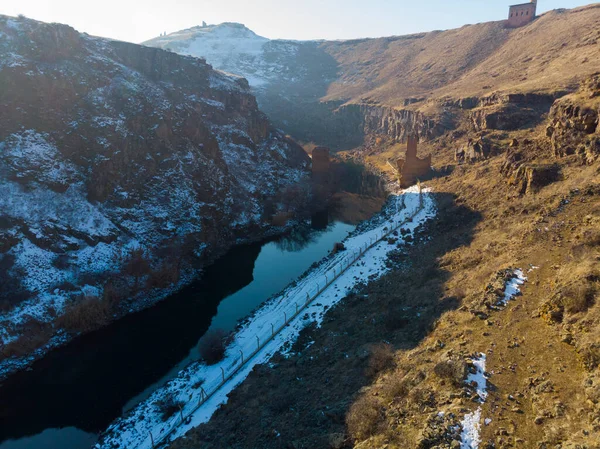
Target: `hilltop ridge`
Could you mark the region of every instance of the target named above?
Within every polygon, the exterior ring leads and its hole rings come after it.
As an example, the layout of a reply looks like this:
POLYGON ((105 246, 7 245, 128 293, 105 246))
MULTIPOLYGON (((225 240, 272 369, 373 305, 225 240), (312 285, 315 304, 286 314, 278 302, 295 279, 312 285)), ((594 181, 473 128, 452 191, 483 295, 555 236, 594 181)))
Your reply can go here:
POLYGON ((420 112, 437 120, 446 104, 463 100, 474 103, 487 96, 520 93, 556 94, 573 91, 584 78, 600 71, 600 3, 569 10, 555 10, 541 15, 531 23, 519 28, 508 28, 504 20, 464 26, 456 29, 399 36, 338 41, 297 41, 271 40, 258 36, 242 25, 231 24, 194 28, 151 40, 144 44, 203 58, 216 68, 247 78, 262 109, 277 126, 302 141, 328 145, 338 149, 348 149, 360 145, 368 131, 363 130, 371 113, 394 120, 389 112, 372 110, 381 107, 420 112))

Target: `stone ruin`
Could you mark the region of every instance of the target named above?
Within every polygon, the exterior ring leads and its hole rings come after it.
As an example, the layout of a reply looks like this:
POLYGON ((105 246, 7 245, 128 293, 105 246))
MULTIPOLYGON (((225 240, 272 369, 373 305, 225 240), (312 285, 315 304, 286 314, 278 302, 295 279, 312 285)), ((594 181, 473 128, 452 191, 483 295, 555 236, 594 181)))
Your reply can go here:
POLYGON ((325 174, 329 174, 330 168, 330 151, 328 147, 319 146, 315 148, 312 152, 312 167, 313 177, 317 177, 325 174))
POLYGON ((530 0, 530 3, 525 3, 514 5, 509 6, 509 16, 507 22, 507 27, 511 28, 515 28, 523 26, 531 22, 535 19, 536 15, 537 4, 537 0, 530 0))
POLYGON ((431 170, 431 156, 421 159, 417 157, 418 138, 415 134, 408 137, 406 154, 404 159, 397 159, 397 169, 401 187, 406 188, 412 186, 419 180, 427 176, 431 170))

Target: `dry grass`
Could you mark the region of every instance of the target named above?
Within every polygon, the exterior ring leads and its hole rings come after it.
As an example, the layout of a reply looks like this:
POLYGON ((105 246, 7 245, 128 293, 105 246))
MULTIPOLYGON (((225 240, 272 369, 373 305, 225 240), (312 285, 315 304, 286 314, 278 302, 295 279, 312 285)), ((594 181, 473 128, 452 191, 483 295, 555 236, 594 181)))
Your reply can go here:
POLYGON ((368 377, 373 377, 379 374, 379 373, 392 367, 394 363, 394 351, 390 345, 382 343, 374 346, 371 350, 367 369, 366 373, 368 377))
POLYGON ((377 399, 368 395, 363 395, 356 401, 352 405, 347 415, 346 420, 348 431, 352 438, 356 441, 361 441, 366 439, 373 435, 378 429, 383 417, 381 405, 377 399))
MULTIPOLYGON (((518 29, 505 29, 502 21, 506 17, 498 17, 499 21, 465 26, 458 29, 409 36, 324 43, 323 48, 336 59, 340 67, 339 78, 329 86, 327 100, 340 100, 358 103, 368 101, 393 106, 403 106, 406 98, 438 98, 446 96, 457 98, 487 95, 495 91, 528 92, 545 90, 552 91, 558 86, 568 85, 577 79, 600 71, 600 48, 596 43, 598 39, 597 24, 600 14, 600 5, 593 6, 567 11, 546 13, 533 23, 518 29), (526 53, 522 44, 527 41, 526 53)), ((417 107, 427 113, 432 103, 422 101, 407 107, 417 107)))

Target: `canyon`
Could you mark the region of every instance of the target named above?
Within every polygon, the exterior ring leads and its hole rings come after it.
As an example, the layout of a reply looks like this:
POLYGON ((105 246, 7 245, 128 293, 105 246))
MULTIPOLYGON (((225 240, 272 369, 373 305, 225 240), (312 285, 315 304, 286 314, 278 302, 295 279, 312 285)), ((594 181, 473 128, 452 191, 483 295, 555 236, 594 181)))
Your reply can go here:
MULTIPOLYGON (((324 186, 357 184, 356 192, 382 197, 389 188, 397 192, 380 213, 358 227, 345 244, 375 229, 385 233, 404 202, 426 185, 428 215, 374 244, 386 248, 374 274, 368 261, 357 261, 347 285, 324 291, 328 301, 315 303, 316 311, 281 329, 294 336, 255 363, 201 420, 185 421, 183 414, 196 406, 210 366, 192 363, 112 424, 102 444, 154 445, 147 431, 175 424, 171 448, 462 448, 594 449, 600 444, 600 265, 600 3, 583 7, 548 12, 516 29, 505 21, 466 25, 457 29, 386 38, 304 42, 266 39, 239 24, 204 25, 164 35, 138 45, 86 36, 67 26, 0 16, 0 190, 0 253, 3 355, 2 369, 7 373, 30 363, 33 348, 63 344, 71 337, 146 306, 192 282, 200 270, 232 246, 298 229, 315 191, 308 181, 312 174, 324 186), (161 421, 161 391, 169 391, 170 415, 161 421), (80 318, 79 303, 95 312, 92 325, 80 318)), ((287 291, 312 286, 309 275, 345 256, 346 245, 337 240, 324 259, 264 304, 233 330, 250 334, 252 318, 285 305, 287 291)), ((255 344, 253 335, 228 347, 227 360, 238 360, 237 346, 255 344)), ((356 213, 355 195, 344 195, 346 214, 356 213)))

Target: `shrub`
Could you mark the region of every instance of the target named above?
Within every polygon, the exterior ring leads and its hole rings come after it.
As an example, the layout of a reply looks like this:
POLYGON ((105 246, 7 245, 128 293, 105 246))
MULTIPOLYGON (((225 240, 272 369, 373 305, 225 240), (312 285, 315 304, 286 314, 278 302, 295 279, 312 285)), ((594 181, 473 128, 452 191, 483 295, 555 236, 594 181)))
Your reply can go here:
POLYGON ((58 269, 63 270, 69 268, 70 264, 70 258, 68 254, 59 254, 52 262, 52 266, 58 269))
POLYGON ((405 312, 400 309, 396 308, 394 309, 388 309, 387 313, 384 316, 384 325, 386 329, 391 332, 403 328, 409 324, 409 320, 405 317, 405 312))
POLYGON ((139 279, 149 273, 151 270, 150 262, 149 262, 147 254, 143 248, 132 248, 126 256, 126 260, 123 267, 123 273, 128 275, 134 277, 137 286, 139 279))
POLYGON ((378 344, 371 349, 371 354, 368 362, 367 375, 372 378, 382 371, 388 369, 393 365, 394 359, 394 353, 391 345, 387 344, 378 344))
POLYGON ((176 264, 163 263, 158 269, 151 272, 147 284, 147 288, 166 288, 178 282, 180 275, 180 271, 178 265, 176 264))
POLYGON ((583 363, 587 370, 591 372, 600 366, 600 344, 596 343, 593 343, 589 345, 580 349, 579 354, 583 363))
POLYGON ((386 381, 384 385, 384 389, 383 393, 385 397, 391 400, 399 399, 403 399, 407 397, 410 390, 409 386, 409 382, 405 379, 398 376, 394 376, 386 381))
POLYGON ((347 250, 344 244, 340 242, 336 242, 333 247, 332 254, 336 254, 339 252, 347 250))
POLYGON ((51 337, 53 332, 50 324, 42 322, 32 317, 26 324, 23 329, 24 335, 4 346, 0 346, 0 350, 1 358, 6 358, 15 356, 18 357, 26 355, 46 344, 51 337))
POLYGON ((586 230, 583 235, 583 239, 586 245, 591 247, 600 246, 600 230, 594 229, 590 230, 586 230))
POLYGON ((417 406, 418 409, 422 412, 428 408, 433 408, 436 406, 436 402, 435 397, 432 391, 420 388, 416 388, 410 391, 409 398, 411 403, 417 406))
POLYGON ((449 380, 452 384, 457 385, 461 385, 465 379, 467 374, 467 367, 466 363, 462 360, 458 359, 450 359, 437 363, 434 368, 434 373, 440 378, 445 380, 449 380))
POLYGON ((156 406, 161 414, 161 419, 166 422, 170 417, 177 413, 185 404, 184 402, 176 398, 173 393, 169 393, 163 398, 156 402, 156 406))
POLYGON ((111 316, 111 312, 109 304, 105 301, 93 296, 87 296, 77 300, 66 307, 64 314, 58 318, 56 322, 57 326, 61 327, 70 332, 88 332, 99 328, 108 323, 111 316))
POLYGON ((589 307, 593 304, 596 292, 592 285, 580 285, 578 286, 573 286, 569 287, 563 291, 562 300, 562 304, 567 312, 573 314, 587 311, 589 307))
POLYGON ((379 423, 383 420, 382 408, 376 398, 369 396, 362 396, 351 406, 346 418, 346 423, 348 428, 348 432, 355 441, 362 441, 373 435, 377 430, 379 423))
POLYGON ((198 350, 201 358, 207 365, 213 365, 222 360, 223 360, 227 346, 231 341, 231 336, 221 329, 217 329, 208 332, 201 340, 198 346, 198 350))

